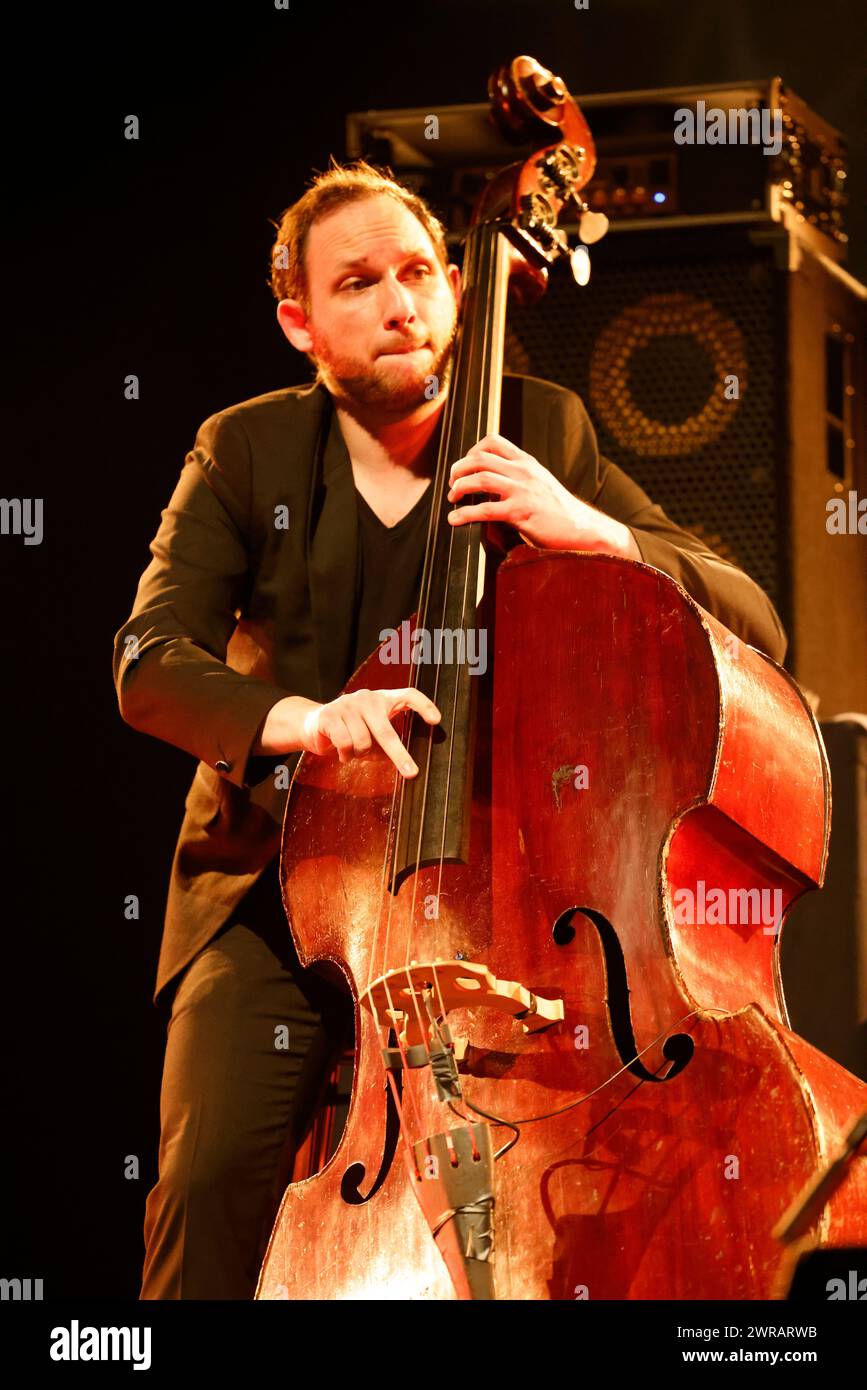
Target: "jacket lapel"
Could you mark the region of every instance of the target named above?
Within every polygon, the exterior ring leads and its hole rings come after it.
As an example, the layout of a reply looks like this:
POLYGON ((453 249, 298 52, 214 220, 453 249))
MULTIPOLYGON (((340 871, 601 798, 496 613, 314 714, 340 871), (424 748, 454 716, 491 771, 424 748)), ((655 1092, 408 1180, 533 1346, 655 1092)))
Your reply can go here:
POLYGON ((311 489, 307 533, 308 572, 313 631, 316 650, 321 701, 326 702, 335 698, 343 688, 351 667, 358 552, 358 526, 356 492, 351 463, 330 394, 320 386, 326 402, 316 455, 314 483, 311 489))

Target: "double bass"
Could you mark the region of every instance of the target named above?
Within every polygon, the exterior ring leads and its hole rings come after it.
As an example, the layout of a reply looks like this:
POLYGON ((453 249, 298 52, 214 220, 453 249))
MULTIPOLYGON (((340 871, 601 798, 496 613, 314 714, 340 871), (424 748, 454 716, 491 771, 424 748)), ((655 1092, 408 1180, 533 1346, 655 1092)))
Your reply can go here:
MULTIPOLYGON (((791 903, 823 882, 830 830, 830 780, 820 732, 800 689, 783 668, 732 635, 665 574, 643 563, 597 554, 488 546, 483 522, 454 528, 446 522, 449 466, 499 423, 507 294, 529 302, 543 293, 550 265, 569 250, 559 215, 577 205, 581 244, 572 255, 577 278, 586 278, 586 248, 604 228, 580 197, 596 166, 592 133, 563 81, 523 55, 491 77, 492 113, 505 136, 536 143, 533 155, 504 169, 484 188, 465 242, 459 334, 444 416, 415 634, 487 634, 487 669, 449 658, 385 665, 373 652, 345 689, 419 686, 443 713, 435 727, 408 711, 396 718, 420 774, 406 782, 379 747, 342 765, 337 755, 301 756, 288 793, 279 863, 284 906, 302 964, 340 970, 355 1001, 353 1097, 339 1143, 323 1167, 285 1189, 255 1293, 258 1299, 762 1299, 777 1295, 786 1253, 773 1228, 867 1108, 867 1087, 790 1030, 780 977, 780 926, 791 903), (711 891, 735 913, 704 911, 711 891)), ((861 1153, 811 1221, 805 1239, 814 1247, 867 1243, 867 1161, 861 1153)))

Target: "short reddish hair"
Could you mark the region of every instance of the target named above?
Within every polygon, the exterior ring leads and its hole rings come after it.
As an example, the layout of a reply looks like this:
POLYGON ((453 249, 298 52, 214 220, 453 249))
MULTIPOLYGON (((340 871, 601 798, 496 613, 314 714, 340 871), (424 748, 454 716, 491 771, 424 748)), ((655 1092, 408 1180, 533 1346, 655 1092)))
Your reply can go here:
POLYGON ((391 196, 417 218, 429 236, 444 270, 449 266, 445 228, 421 197, 397 181, 390 168, 379 169, 361 160, 341 166, 333 157, 329 169, 317 175, 301 198, 284 211, 278 224, 272 221, 278 232, 271 254, 270 286, 276 300, 291 299, 299 301, 308 314, 310 308, 309 293, 304 257, 310 229, 318 221, 344 204, 376 196, 391 196))

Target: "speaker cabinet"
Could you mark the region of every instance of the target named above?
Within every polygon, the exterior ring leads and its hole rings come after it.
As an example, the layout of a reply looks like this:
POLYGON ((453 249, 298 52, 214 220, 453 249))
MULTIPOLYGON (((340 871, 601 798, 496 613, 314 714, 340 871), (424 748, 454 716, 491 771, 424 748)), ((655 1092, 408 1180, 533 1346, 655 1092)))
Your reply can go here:
POLYGON ((506 366, 569 386, 583 398, 597 431, 601 452, 624 469, 680 525, 703 538, 717 553, 736 562, 764 588, 778 608, 789 638, 787 665, 804 688, 819 697, 821 717, 867 706, 867 534, 857 534, 858 517, 867 533, 867 479, 865 475, 864 363, 865 289, 834 262, 810 251, 784 226, 716 223, 613 231, 593 249, 591 284, 579 288, 564 263, 553 270, 547 294, 533 307, 510 306, 506 366), (844 502, 848 529, 838 534, 829 530, 828 502, 844 502))

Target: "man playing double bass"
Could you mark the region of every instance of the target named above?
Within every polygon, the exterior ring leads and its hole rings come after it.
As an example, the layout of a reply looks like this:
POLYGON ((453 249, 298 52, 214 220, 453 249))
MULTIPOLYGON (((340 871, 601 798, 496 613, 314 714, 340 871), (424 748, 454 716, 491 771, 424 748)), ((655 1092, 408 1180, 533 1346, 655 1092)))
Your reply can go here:
MULTIPOLYGON (((244 1299, 253 1297, 262 1256, 321 1077, 353 1022, 347 990, 298 963, 280 899, 276 865, 289 775, 302 751, 348 759, 378 744, 406 778, 418 774, 391 721, 409 707, 434 724, 440 712, 419 690, 403 689, 341 691, 356 668, 416 608, 460 297, 460 273, 448 260, 443 229, 424 202, 388 175, 361 163, 330 167, 281 218, 271 260, 280 329, 318 370, 312 386, 273 391, 224 409, 203 422, 157 531, 129 618, 115 638, 114 674, 121 715, 129 725, 183 749, 198 759, 172 866, 154 1001, 170 1010, 160 1106, 159 1177, 146 1203, 142 1299, 244 1299)), ((543 380, 506 375, 500 431, 482 439, 451 470, 452 525, 485 520, 488 544, 599 552, 644 562, 663 570, 739 637, 781 662, 786 638, 769 599, 745 574, 673 524, 621 470, 599 456, 592 425, 578 396, 543 380), (468 506, 466 496, 482 493, 491 500, 468 506)))

